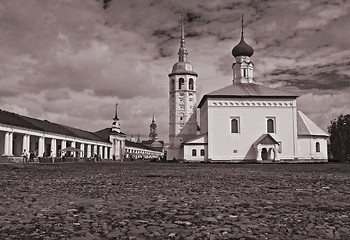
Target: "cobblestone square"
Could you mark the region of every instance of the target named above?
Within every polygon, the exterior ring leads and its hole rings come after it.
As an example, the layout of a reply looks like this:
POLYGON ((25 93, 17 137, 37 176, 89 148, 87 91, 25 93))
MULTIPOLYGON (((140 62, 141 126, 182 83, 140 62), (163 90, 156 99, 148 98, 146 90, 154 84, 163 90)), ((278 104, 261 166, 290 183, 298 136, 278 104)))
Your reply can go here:
POLYGON ((1 181, 0 208, 0 239, 350 239, 350 192, 349 188, 350 164, 186 164, 137 162, 101 163, 34 164, 0 164, 1 181))

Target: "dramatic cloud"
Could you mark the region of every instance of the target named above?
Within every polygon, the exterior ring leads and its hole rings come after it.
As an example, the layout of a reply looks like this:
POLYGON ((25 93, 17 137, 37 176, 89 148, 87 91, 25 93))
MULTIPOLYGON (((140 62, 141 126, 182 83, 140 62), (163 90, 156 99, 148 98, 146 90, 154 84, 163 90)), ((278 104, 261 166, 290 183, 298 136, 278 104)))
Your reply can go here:
POLYGON ((206 93, 228 85, 232 83, 232 48, 240 41, 241 25, 241 15, 244 14, 245 24, 244 33, 245 39, 255 50, 252 60, 255 65, 254 75, 257 82, 270 86, 297 92, 302 95, 298 100, 299 108, 324 129, 332 119, 343 113, 350 113, 349 85, 350 69, 350 2, 341 0, 328 2, 306 0, 280 1, 269 0, 262 2, 257 1, 209 0, 178 0, 174 1, 146 0, 46 0, 0 1, 0 107, 0 108, 26 115, 93 131, 110 126, 114 113, 114 103, 118 102, 122 128, 128 135, 132 133, 147 138, 153 113, 162 140, 168 141, 168 75, 178 58, 181 13, 184 13, 188 58, 198 75, 198 101, 206 93))

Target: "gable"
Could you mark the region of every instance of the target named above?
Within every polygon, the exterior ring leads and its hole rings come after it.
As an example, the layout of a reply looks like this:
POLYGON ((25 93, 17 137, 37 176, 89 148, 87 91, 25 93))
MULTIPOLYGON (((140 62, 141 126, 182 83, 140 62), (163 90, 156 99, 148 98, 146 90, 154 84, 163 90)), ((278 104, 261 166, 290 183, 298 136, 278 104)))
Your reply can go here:
POLYGON ((258 138, 259 139, 255 141, 253 145, 255 146, 259 144, 269 145, 280 144, 269 134, 263 134, 262 136, 258 138))

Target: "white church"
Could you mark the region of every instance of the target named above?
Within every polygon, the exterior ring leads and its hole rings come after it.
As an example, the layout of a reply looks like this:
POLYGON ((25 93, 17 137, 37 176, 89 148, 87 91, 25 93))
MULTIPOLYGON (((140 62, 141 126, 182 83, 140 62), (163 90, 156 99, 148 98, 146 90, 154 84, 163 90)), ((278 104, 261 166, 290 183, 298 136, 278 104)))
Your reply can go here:
POLYGON ((256 162, 260 163, 269 162, 328 162, 327 143, 328 134, 320 128, 303 113, 297 110, 296 100, 298 96, 294 94, 261 85, 255 82, 253 76, 254 65, 251 59, 254 52, 253 48, 244 41, 243 30, 243 17, 242 24, 241 41, 233 48, 232 54, 236 61, 232 64, 233 80, 231 84, 223 88, 205 94, 199 102, 197 102, 197 79, 198 75, 193 69, 192 64, 187 61, 188 52, 185 47, 184 29, 183 21, 181 27, 181 37, 178 62, 175 63, 169 76, 169 145, 167 153, 167 160, 178 160, 188 162, 256 162), (199 125, 197 121, 197 107, 199 111, 199 125), (197 131, 200 126, 200 132, 197 131))

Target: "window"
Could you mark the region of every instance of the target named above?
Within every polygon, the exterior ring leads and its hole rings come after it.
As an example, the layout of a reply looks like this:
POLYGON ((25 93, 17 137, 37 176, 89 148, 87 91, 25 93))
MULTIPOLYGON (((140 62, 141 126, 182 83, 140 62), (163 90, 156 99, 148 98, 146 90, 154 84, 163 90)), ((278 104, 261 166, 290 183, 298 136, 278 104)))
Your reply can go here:
POLYGON ((174 78, 173 80, 172 78, 171 85, 171 90, 174 90, 175 86, 174 78))
POLYGON ((267 133, 275 133, 274 123, 274 119, 270 118, 268 119, 267 120, 267 133))
POLYGON ((318 142, 316 142, 316 152, 320 152, 320 143, 318 142))
POLYGON ((203 156, 205 156, 205 150, 203 149, 200 150, 200 155, 203 156))
POLYGON ((231 118, 231 133, 239 133, 239 119, 237 118, 231 118))
POLYGON ((194 83, 192 78, 190 78, 189 81, 189 90, 194 90, 194 83))
POLYGON ((248 73, 247 75, 247 69, 243 69, 243 77, 247 77, 248 73))
POLYGON ((197 154, 197 153, 196 149, 192 149, 192 156, 196 156, 197 154))
POLYGON ((179 80, 179 90, 181 90, 183 88, 184 84, 184 80, 185 79, 181 78, 179 80))

